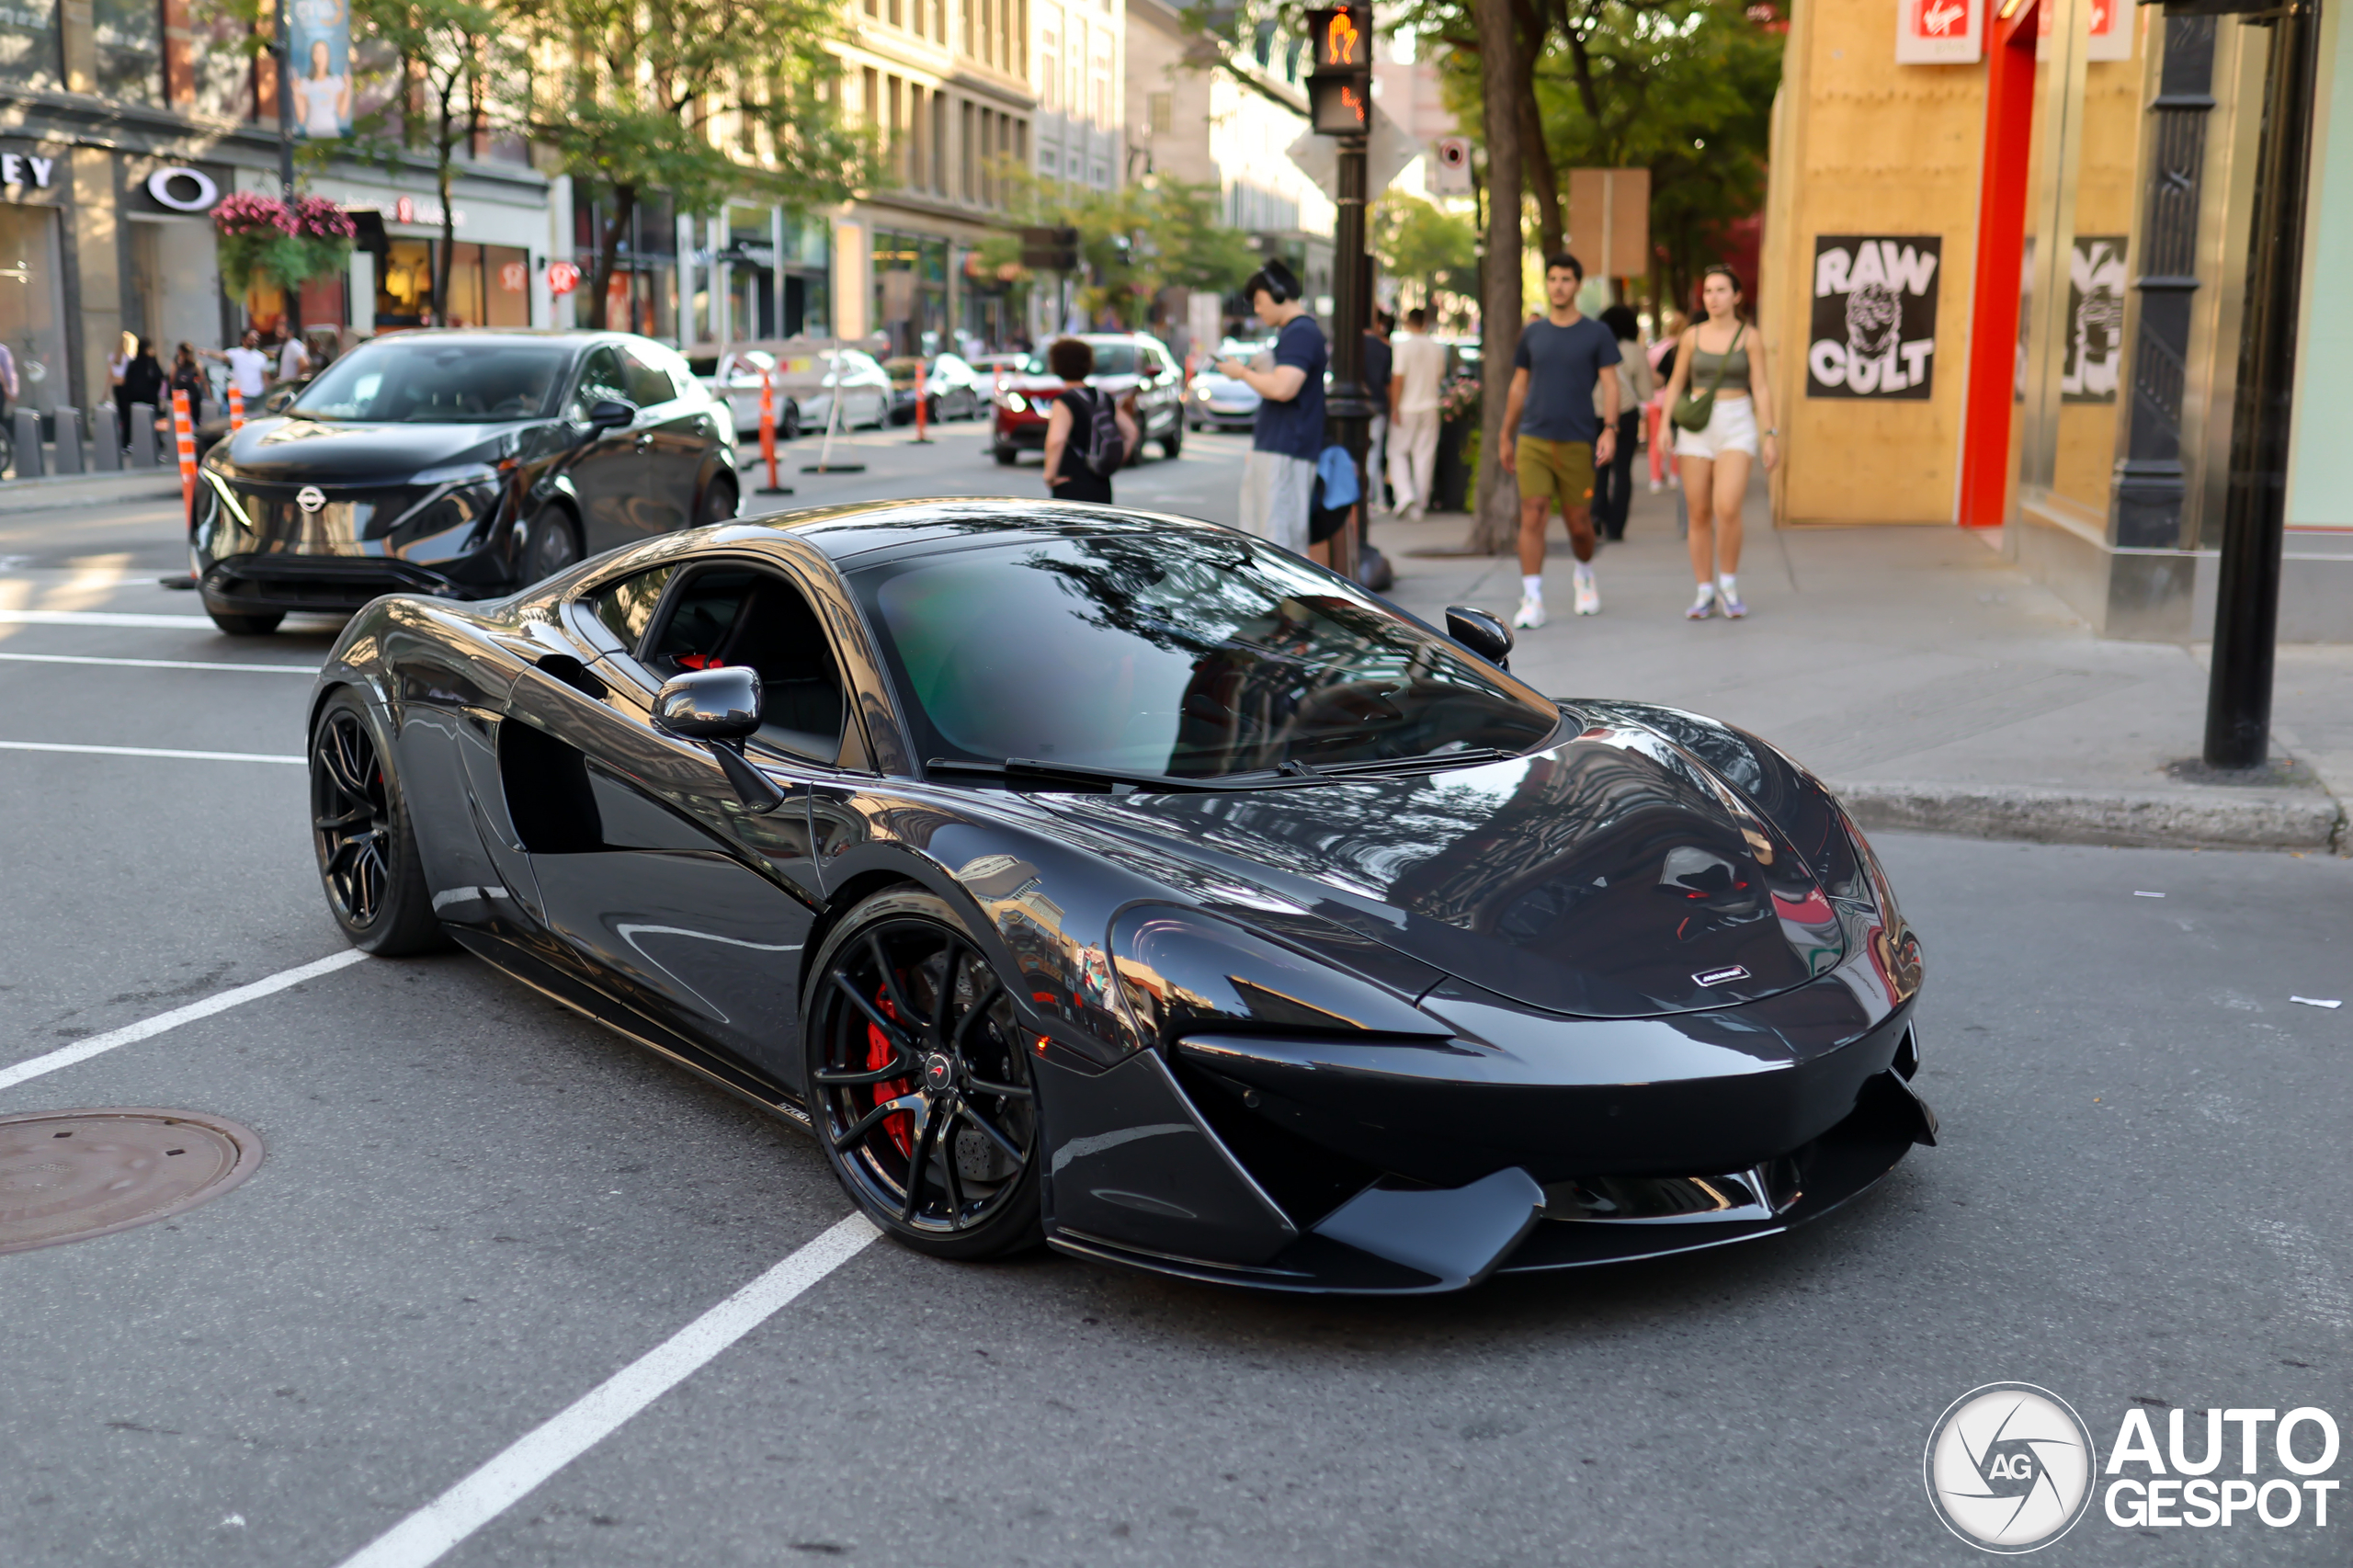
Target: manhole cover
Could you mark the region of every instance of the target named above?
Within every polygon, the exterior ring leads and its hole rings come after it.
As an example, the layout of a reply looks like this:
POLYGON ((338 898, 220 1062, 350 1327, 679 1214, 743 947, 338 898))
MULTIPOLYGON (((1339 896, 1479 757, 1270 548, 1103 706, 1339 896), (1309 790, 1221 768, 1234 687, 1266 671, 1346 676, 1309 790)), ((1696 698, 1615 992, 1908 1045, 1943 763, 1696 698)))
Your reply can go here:
POLYGON ((164 1109, 116 1108, 52 1111, 0 1118, 0 1253, 20 1251, 103 1235, 168 1217, 217 1196, 243 1181, 260 1163, 263 1150, 256 1134, 231 1121, 164 1109))

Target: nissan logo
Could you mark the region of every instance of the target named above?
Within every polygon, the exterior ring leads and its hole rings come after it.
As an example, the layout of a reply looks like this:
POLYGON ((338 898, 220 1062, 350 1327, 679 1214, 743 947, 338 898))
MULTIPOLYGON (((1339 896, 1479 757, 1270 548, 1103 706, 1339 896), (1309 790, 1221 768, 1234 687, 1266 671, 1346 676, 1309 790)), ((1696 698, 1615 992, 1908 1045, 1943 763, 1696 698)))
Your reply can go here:
POLYGON ((316 485, 305 485, 296 494, 296 504, 305 514, 313 514, 321 510, 326 503, 326 498, 323 491, 316 485))

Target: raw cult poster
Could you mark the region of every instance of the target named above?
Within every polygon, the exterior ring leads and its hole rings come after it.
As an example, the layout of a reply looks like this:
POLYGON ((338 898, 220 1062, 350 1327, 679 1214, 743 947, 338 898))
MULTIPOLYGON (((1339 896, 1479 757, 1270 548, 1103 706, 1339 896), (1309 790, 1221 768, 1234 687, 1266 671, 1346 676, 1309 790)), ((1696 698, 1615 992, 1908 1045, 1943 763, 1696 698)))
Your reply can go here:
POLYGON ((1818 235, 1814 256, 1813 309, 1807 362, 1807 393, 1812 397, 1926 400, 1932 392, 1941 236, 1818 235))

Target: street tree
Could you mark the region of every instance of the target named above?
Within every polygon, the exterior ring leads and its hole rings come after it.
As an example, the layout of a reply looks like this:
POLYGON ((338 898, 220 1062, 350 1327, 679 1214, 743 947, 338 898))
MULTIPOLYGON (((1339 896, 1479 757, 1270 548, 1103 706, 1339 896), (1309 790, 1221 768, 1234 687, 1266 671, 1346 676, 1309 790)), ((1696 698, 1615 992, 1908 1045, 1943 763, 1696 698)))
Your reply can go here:
MULTIPOLYGON (((1090 318, 1107 310, 1130 327, 1144 325, 1155 297, 1168 288, 1205 290, 1223 294, 1237 289, 1259 262, 1245 235, 1222 222, 1216 187, 1157 175, 1110 191, 1038 177, 1016 166, 1002 171, 1017 224, 1074 227, 1079 231, 1081 256, 1089 280, 1078 291, 1078 301, 1090 318)), ((981 264, 995 270, 1017 266, 1020 248, 1017 237, 1006 233, 994 236, 981 247, 981 264)))
POLYGON ((397 121, 398 146, 428 152, 433 159, 441 215, 441 241, 430 272, 429 299, 435 323, 446 324, 455 224, 453 181, 457 154, 494 128, 505 129, 501 99, 491 85, 518 74, 523 62, 495 6, 482 0, 352 0, 355 42, 371 36, 396 55, 399 86, 384 108, 354 123, 355 132, 363 137, 389 132, 397 121))
POLYGON ((513 0, 512 11, 529 44, 535 68, 521 85, 520 125, 535 141, 553 149, 564 170, 610 195, 586 296, 591 324, 603 328, 617 254, 647 192, 665 193, 684 212, 711 212, 732 199, 765 199, 798 211, 832 203, 887 182, 881 150, 871 127, 852 127, 841 111, 835 44, 844 37, 840 8, 825 0, 513 0))
POLYGON ((1474 296, 1478 289, 1477 230, 1468 219, 1412 195, 1392 189, 1376 200, 1370 224, 1372 246, 1383 276, 1421 290, 1422 303, 1430 303, 1437 293, 1474 296))

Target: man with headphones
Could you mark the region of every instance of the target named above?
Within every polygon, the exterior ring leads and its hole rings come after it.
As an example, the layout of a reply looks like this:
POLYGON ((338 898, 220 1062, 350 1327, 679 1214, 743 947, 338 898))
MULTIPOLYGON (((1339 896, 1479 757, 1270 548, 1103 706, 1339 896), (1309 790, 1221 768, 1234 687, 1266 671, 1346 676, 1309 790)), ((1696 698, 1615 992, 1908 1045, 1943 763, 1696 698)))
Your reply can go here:
POLYGON ((1302 304, 1300 281, 1281 261, 1271 259, 1245 284, 1257 319, 1277 330, 1272 369, 1259 369, 1233 359, 1219 361, 1219 372, 1251 386, 1263 399, 1256 415, 1253 448, 1245 461, 1240 497, 1240 525, 1245 530, 1304 556, 1309 551, 1311 510, 1317 460, 1326 443, 1324 380, 1329 354, 1324 332, 1302 304))

